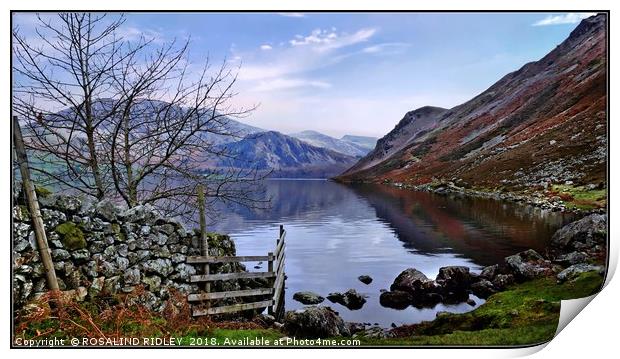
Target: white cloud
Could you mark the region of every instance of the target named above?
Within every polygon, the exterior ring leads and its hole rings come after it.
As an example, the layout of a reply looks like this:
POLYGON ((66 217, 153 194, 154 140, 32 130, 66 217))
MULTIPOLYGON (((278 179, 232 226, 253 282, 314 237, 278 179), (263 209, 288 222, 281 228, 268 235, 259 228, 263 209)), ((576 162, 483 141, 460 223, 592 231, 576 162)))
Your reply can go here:
POLYGON ((372 37, 376 32, 377 30, 373 28, 364 28, 352 34, 341 33, 339 34, 333 29, 330 30, 318 29, 313 30, 310 35, 304 36, 300 35, 296 35, 295 38, 288 42, 293 46, 316 45, 316 50, 320 51, 324 51, 341 48, 366 41, 372 37))
MULTIPOLYGON (((298 35, 278 46, 271 45, 272 49, 268 51, 255 50, 240 54, 245 62, 239 69, 237 90, 243 95, 233 101, 240 106, 249 106, 253 104, 261 104, 252 116, 252 123, 268 128, 276 128, 286 131, 301 130, 293 126, 301 125, 307 121, 315 121, 314 116, 324 116, 326 120, 322 120, 313 127, 337 130, 340 126, 334 115, 328 115, 321 109, 323 105, 319 100, 326 98, 320 93, 330 90, 333 84, 329 76, 319 77, 317 70, 338 64, 350 57, 364 55, 362 44, 368 45, 378 30, 374 28, 362 28, 347 32, 341 31, 335 28, 327 27, 323 29, 316 29, 308 34, 298 35), (299 121, 291 121, 289 128, 281 122, 287 117, 303 119, 299 121), (312 102, 314 98, 319 102, 312 102)), ((358 102, 347 100, 347 110, 352 111, 354 118, 361 116, 369 121, 377 119, 364 112, 369 110, 368 105, 360 106, 358 102)), ((342 113, 338 101, 329 100, 329 110, 342 113)), ((384 51, 403 46, 390 43, 379 47, 384 51)), ((373 116, 377 116, 377 111, 370 111, 373 116)))
POLYGON ((294 12, 280 12, 282 13, 278 13, 278 15, 286 17, 301 18, 305 17, 305 15, 304 13, 294 12))
POLYGON ((120 26, 116 31, 116 35, 121 38, 127 41, 137 41, 143 38, 147 41, 152 41, 156 43, 160 43, 165 41, 165 36, 160 32, 155 30, 149 29, 141 29, 136 27, 130 26, 120 26))
POLYGON ((579 23, 583 19, 587 18, 591 16, 596 15, 595 13, 568 13, 561 15, 549 15, 543 19, 536 22, 531 26, 544 26, 566 24, 572 24, 579 23))
POLYGON ((239 74, 239 80, 249 81, 262 80, 272 78, 289 77, 293 75, 332 65, 341 61, 348 56, 342 54, 341 50, 347 47, 367 41, 378 31, 373 28, 364 28, 351 34, 345 33, 337 33, 334 29, 326 30, 316 29, 306 36, 296 35, 294 39, 289 42, 289 46, 274 48, 270 52, 263 51, 263 56, 250 62, 246 61, 239 74))
POLYGON ((291 78, 276 78, 269 80, 261 81, 258 85, 249 90, 255 92, 266 92, 289 89, 308 87, 322 89, 326 89, 331 87, 330 83, 323 81, 303 79, 291 78))
POLYGON ((362 50, 362 52, 369 53, 376 53, 381 52, 381 48, 382 49, 380 45, 372 45, 374 46, 367 47, 362 50))
POLYGON ((410 44, 404 43, 384 43, 365 47, 362 51, 363 53, 372 54, 376 54, 389 55, 393 54, 402 53, 406 48, 410 46, 410 44))
POLYGON ((334 32, 329 32, 326 30, 318 29, 314 29, 309 36, 296 35, 294 39, 290 40, 289 43, 293 46, 298 46, 312 44, 318 44, 327 43, 337 38, 339 36, 334 32))
POLYGON ((271 50, 274 48, 270 45, 268 44, 264 44, 260 46, 260 49, 263 50, 268 51, 266 50, 271 50))

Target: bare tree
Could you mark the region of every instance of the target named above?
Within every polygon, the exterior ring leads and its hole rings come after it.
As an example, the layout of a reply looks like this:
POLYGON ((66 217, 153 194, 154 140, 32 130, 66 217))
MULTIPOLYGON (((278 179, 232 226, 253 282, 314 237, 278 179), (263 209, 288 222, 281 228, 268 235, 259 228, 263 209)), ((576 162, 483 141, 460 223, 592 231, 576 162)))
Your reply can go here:
POLYGON ((257 180, 263 177, 254 170, 213 169, 206 166, 213 157, 227 157, 235 155, 213 142, 213 136, 238 138, 243 136, 230 126, 231 118, 241 118, 247 116, 254 108, 236 108, 228 102, 237 94, 232 91, 236 76, 225 62, 213 69, 207 59, 202 71, 194 77, 187 72, 188 64, 185 60, 188 42, 178 49, 174 49, 174 43, 162 48, 143 59, 128 56, 114 74, 114 91, 124 99, 118 113, 119 117, 109 137, 109 160, 114 185, 116 190, 130 207, 142 203, 151 203, 169 213, 188 214, 195 211, 194 201, 188 198, 196 196, 198 183, 205 185, 207 198, 250 204, 259 202, 257 180))
POLYGON ((14 111, 22 117, 28 133, 27 147, 39 161, 34 166, 44 180, 57 186, 66 187, 101 198, 110 197, 124 201, 131 207, 148 202, 171 213, 188 215, 193 211, 195 201, 188 198, 196 196, 196 186, 201 183, 207 188, 206 197, 213 201, 219 200, 252 206, 262 204, 257 180, 262 178, 256 170, 210 169, 207 165, 213 157, 231 157, 224 146, 217 146, 213 140, 217 137, 241 137, 229 124, 232 118, 246 117, 254 108, 235 108, 229 101, 237 94, 232 90, 237 76, 225 62, 213 69, 208 59, 199 73, 190 73, 187 58, 189 40, 179 45, 175 41, 158 46, 143 37, 132 43, 116 35, 125 20, 122 16, 108 21, 105 16, 82 13, 59 14, 56 20, 39 18, 40 25, 36 32, 39 41, 31 41, 14 30, 14 70, 18 78, 14 85, 14 111))
MULTIPOLYGON (((104 180, 107 171, 101 165, 97 150, 96 133, 114 112, 114 108, 97 108, 97 99, 104 98, 110 93, 110 72, 122 57, 123 45, 113 34, 124 22, 123 16, 109 22, 105 14, 95 15, 88 13, 63 13, 52 19, 45 19, 37 15, 39 22, 34 39, 21 36, 17 30, 13 30, 14 72, 18 76, 13 90, 14 110, 24 122, 27 132, 26 146, 34 150, 33 155, 41 165, 34 168, 45 180, 103 198, 108 189, 104 180)), ((131 50, 124 55, 131 56, 131 50)))

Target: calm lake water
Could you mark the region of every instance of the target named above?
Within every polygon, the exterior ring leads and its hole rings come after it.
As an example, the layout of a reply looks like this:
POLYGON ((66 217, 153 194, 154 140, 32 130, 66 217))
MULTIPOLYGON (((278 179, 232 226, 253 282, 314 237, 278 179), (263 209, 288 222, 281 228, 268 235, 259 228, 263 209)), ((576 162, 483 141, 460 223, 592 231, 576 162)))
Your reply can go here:
MULTIPOLYGON (((464 312, 474 308, 464 302, 458 305, 441 305, 427 309, 408 308, 404 310, 384 308, 379 303, 380 290, 389 288, 395 277, 406 268, 414 267, 434 279, 440 267, 451 265, 466 265, 476 272, 485 266, 501 262, 504 257, 529 248, 542 251, 556 229, 569 220, 566 215, 498 201, 479 199, 454 199, 429 193, 408 191, 381 185, 345 185, 323 180, 268 180, 265 184, 268 195, 272 198, 271 209, 258 211, 241 208, 225 209, 222 218, 210 229, 229 234, 235 239, 238 255, 262 255, 274 250, 280 224, 284 224, 287 233, 286 244, 286 306, 288 310, 302 308, 302 304, 292 299, 294 292, 309 290, 324 296, 333 291, 345 291, 352 288, 368 296, 367 302, 362 309, 353 311, 327 300, 321 304, 331 306, 347 321, 378 323, 382 325, 416 323, 434 318, 437 311, 464 312), (363 274, 369 275, 374 279, 370 285, 363 284, 356 278, 363 274)), ((265 270, 265 265, 260 269, 254 269, 255 263, 246 263, 249 270, 265 270)), ((478 306, 484 301, 472 295, 478 306)))

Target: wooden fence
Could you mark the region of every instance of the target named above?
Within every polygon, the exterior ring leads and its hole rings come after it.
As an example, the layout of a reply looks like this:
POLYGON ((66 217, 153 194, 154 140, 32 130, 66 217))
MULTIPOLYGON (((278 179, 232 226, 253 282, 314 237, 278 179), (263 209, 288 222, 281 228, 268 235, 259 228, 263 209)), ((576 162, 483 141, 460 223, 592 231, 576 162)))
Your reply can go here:
POLYGON ((188 295, 188 302, 193 303, 199 302, 199 306, 193 308, 192 312, 193 316, 200 316, 235 312, 254 309, 267 308, 269 313, 279 319, 283 313, 284 305, 284 291, 285 275, 284 271, 285 251, 285 242, 286 232, 281 224, 275 251, 269 253, 265 256, 193 256, 187 258, 186 263, 194 265, 200 265, 203 274, 193 275, 189 278, 192 283, 202 282, 206 283, 201 293, 188 295), (222 281, 252 278, 266 278, 269 284, 263 288, 218 292, 211 292, 209 284, 214 281, 222 281), (261 272, 244 272, 209 274, 209 264, 236 262, 257 262, 259 261, 267 262, 267 271, 261 272), (270 296, 268 300, 220 306, 213 306, 213 301, 223 299, 247 297, 251 296, 270 296))

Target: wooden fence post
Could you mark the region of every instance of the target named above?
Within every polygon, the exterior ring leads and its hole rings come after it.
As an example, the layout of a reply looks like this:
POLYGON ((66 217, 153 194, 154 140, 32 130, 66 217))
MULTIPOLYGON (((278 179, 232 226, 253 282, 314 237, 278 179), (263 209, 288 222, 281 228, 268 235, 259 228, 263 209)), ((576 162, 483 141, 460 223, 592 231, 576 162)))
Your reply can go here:
MULTIPOLYGON (((205 197, 203 184, 199 184, 197 188, 198 202, 200 221, 201 243, 201 252, 202 256, 209 256, 209 249, 207 232, 206 225, 205 197)), ((208 275, 210 274, 210 267, 207 262, 203 267, 203 274, 208 275)), ((204 286, 205 293, 209 293, 211 284, 207 281, 204 286)), ((207 300, 206 304, 206 308, 210 308, 210 300, 207 300)))
MULTIPOLYGON (((199 316, 259 309, 263 312, 266 307, 269 314, 281 319, 284 308, 284 295, 285 277, 284 273, 285 251, 285 239, 286 233, 281 227, 281 235, 278 239, 275 251, 261 256, 207 256, 203 255, 197 256, 188 256, 185 263, 204 266, 213 263, 264 262, 268 262, 267 271, 261 272, 245 272, 212 274, 207 273, 203 274, 191 275, 189 279, 190 283, 224 281, 244 279, 263 278, 267 280, 267 285, 260 288, 212 292, 190 293, 187 297, 188 302, 200 302, 203 308, 193 308, 192 316, 199 316), (260 301, 244 302, 230 305, 216 306, 211 300, 260 296, 260 301), (264 297, 272 296, 268 299, 264 297)), ((199 198, 203 198, 202 187, 198 190, 199 198)), ((256 300, 250 297, 249 301, 256 300)), ((202 214, 203 209, 199 208, 202 214)))
POLYGON ((283 318, 282 317, 284 305, 284 289, 285 285, 284 262, 285 257, 284 253, 285 247, 285 236, 284 225, 279 225, 279 235, 276 247, 276 258, 277 262, 276 277, 274 288, 274 295, 273 314, 278 322, 283 318))
POLYGON ((19 164, 23 187, 25 192, 39 250, 42 263, 46 272, 46 277, 48 289, 52 291, 59 291, 58 283, 48 243, 46 236, 44 224, 41 215, 37 197, 34 185, 31 180, 27 156, 20 127, 17 116, 13 116, 13 133, 16 158, 19 164))
MULTIPOLYGON (((268 272, 273 273, 274 269, 274 253, 272 252, 268 252, 269 261, 268 262, 268 272)), ((274 313, 273 302, 273 298, 274 296, 272 294, 272 303, 273 304, 268 307, 268 314, 273 315, 274 313)), ((270 288, 274 288, 274 294, 275 292, 274 284, 276 282, 272 279, 269 279, 269 286, 270 288)))

